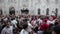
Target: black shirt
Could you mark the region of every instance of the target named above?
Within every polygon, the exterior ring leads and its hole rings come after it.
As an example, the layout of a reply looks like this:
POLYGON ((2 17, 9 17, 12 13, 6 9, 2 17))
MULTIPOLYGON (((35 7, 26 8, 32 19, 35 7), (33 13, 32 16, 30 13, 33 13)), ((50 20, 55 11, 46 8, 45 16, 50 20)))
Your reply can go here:
POLYGON ((54 32, 55 30, 56 34, 60 34, 60 25, 58 25, 54 27, 54 32))

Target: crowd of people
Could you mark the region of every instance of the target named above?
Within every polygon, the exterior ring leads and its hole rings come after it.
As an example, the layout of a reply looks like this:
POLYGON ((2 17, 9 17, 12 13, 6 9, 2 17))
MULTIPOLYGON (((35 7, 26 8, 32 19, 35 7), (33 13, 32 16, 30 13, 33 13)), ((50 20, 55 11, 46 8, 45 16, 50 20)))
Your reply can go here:
POLYGON ((13 14, 11 15, 0 15, 0 34, 60 34, 60 17, 58 15, 58 17, 51 15, 52 16, 44 15, 19 15, 17 16, 13 14))

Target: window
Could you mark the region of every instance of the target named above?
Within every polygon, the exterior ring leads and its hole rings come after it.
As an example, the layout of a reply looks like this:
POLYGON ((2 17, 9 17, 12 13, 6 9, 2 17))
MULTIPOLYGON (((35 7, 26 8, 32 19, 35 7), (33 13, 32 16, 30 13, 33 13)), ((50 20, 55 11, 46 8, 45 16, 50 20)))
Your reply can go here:
POLYGON ((56 13, 55 14, 57 18, 58 13, 58 9, 57 8, 55 9, 56 13))
POLYGON ((3 13, 1 9, 0 10, 0 15, 2 15, 2 13, 3 13))
POLYGON ((21 14, 28 14, 29 12, 29 10, 27 9, 21 9, 21 14))
POLYGON ((9 9, 9 13, 10 15, 14 14, 15 16, 15 8, 14 7, 10 7, 9 9))
POLYGON ((40 7, 38 10, 38 15, 40 15, 40 7))
POLYGON ((49 8, 47 8, 46 11, 46 15, 49 15, 49 8))

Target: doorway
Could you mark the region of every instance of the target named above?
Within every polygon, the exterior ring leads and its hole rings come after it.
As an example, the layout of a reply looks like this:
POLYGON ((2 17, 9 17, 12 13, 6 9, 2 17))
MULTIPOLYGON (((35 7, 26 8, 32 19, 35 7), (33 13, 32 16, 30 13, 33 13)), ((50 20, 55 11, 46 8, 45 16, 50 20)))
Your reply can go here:
POLYGON ((14 14, 15 16, 15 8, 14 7, 10 7, 9 9, 9 13, 10 15, 14 14))

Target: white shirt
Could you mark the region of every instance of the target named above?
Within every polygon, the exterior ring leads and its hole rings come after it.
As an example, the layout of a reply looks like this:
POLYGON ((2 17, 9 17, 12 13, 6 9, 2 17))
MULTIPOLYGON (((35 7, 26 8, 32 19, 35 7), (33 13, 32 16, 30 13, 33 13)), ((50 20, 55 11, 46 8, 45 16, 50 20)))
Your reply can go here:
POLYGON ((12 20, 11 23, 13 25, 16 27, 18 26, 16 26, 17 22, 16 20, 12 20))
POLYGON ((31 25, 32 23, 33 28, 35 28, 37 26, 36 21, 37 20, 32 20, 31 25))
POLYGON ((55 20, 50 21, 49 19, 47 22, 47 24, 54 24, 55 22, 55 20))
POLYGON ((13 27, 11 25, 8 29, 7 27, 3 28, 3 29, 1 33, 2 34, 13 34, 13 27))
POLYGON ((35 24, 36 24, 36 20, 32 20, 32 23, 35 24))
POLYGON ((30 24, 28 20, 28 26, 32 28, 33 28, 32 24, 31 23, 30 24))
POLYGON ((43 22, 40 18, 37 20, 39 23, 39 24, 43 22))
POLYGON ((29 34, 26 30, 22 29, 20 33, 21 34, 29 34))
POLYGON ((30 33, 32 30, 33 29, 30 29, 34 27, 28 22, 28 29, 30 33))
POLYGON ((8 19, 9 18, 5 18, 4 21, 7 21, 8 19))

